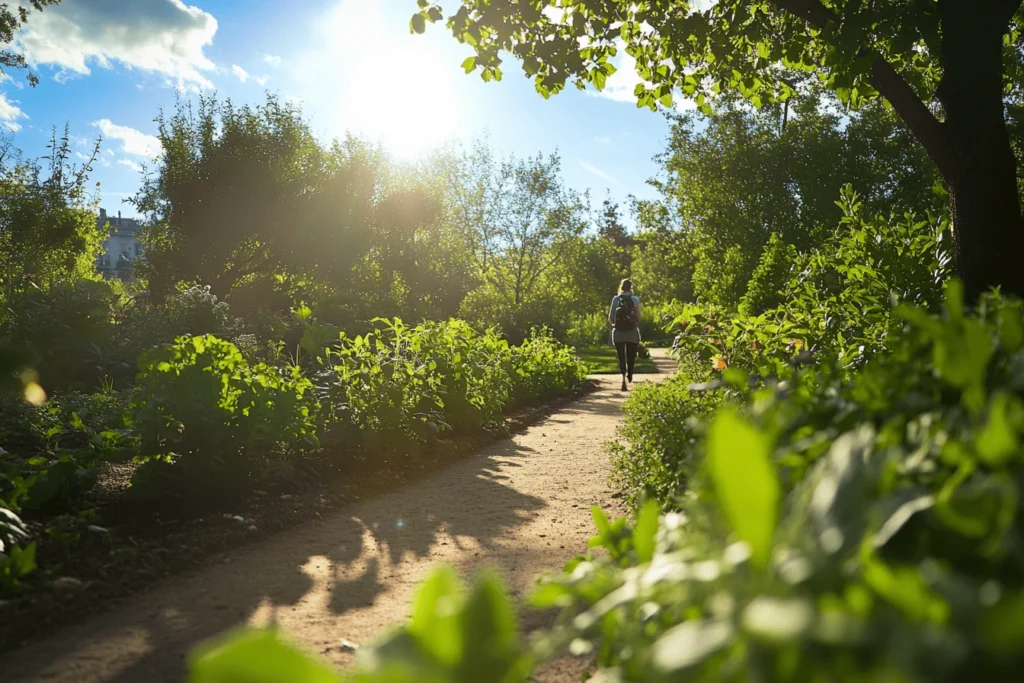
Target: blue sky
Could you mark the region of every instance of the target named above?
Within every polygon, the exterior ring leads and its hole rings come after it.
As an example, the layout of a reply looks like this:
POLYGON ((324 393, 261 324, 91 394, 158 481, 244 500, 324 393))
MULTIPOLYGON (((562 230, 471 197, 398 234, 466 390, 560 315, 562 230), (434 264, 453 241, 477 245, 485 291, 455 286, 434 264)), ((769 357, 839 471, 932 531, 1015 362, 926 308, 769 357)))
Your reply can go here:
MULTIPOLYGON (((179 91, 186 98, 205 91, 243 104, 263 101, 265 90, 299 101, 317 133, 326 140, 348 131, 379 140, 397 156, 412 158, 447 140, 468 140, 487 131, 496 150, 523 155, 560 150, 565 180, 577 190, 591 189, 596 207, 608 189, 620 201, 628 195, 653 196, 644 181, 658 171, 651 157, 662 148, 669 128, 662 115, 637 109, 631 93, 638 78, 626 62, 603 93, 570 90, 544 101, 511 59, 501 83, 483 83, 476 73, 466 76, 458 65, 471 53, 439 25, 429 27, 426 35, 409 35, 408 20, 417 5, 413 0, 201 0, 66 0, 63 4, 33 16, 16 42, 42 79, 37 88, 24 87, 24 74, 13 72, 0 85, 0 124, 13 131, 16 145, 30 155, 42 154, 53 125, 70 124, 78 152, 86 153, 97 135, 104 134, 103 154, 92 177, 101 183, 101 201, 106 210, 133 216, 133 209, 121 202, 139 187, 138 167, 159 150, 154 119, 160 108, 171 109, 179 91)), ((446 0, 441 6, 452 11, 458 0, 446 0)))

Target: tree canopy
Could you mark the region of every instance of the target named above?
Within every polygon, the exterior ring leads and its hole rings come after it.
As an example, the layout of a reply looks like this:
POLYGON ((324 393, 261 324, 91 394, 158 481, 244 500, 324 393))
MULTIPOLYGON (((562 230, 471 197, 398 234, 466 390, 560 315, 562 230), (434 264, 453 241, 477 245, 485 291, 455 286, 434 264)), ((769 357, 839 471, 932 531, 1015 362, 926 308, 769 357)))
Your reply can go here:
MULTIPOLYGON (((1021 0, 996 0, 978 5, 949 0, 881 0, 869 3, 849 0, 721 0, 713 4, 683 0, 463 0, 445 22, 455 37, 476 52, 462 64, 467 73, 479 68, 485 81, 502 77, 503 54, 515 55, 545 98, 571 84, 603 88, 615 70, 612 60, 621 48, 634 58, 640 81, 635 92, 639 106, 671 106, 678 92, 705 108, 723 91, 737 92, 756 106, 789 99, 797 89, 789 72, 806 72, 854 108, 881 96, 897 112, 936 163, 950 191, 957 265, 971 298, 993 285, 1024 295, 1024 274, 1010 254, 1024 247, 1024 228, 1017 191, 1016 166, 1005 122, 1004 99, 1020 59, 1005 59, 1021 52, 1021 0)), ((420 11, 412 17, 411 30, 422 33, 426 23, 445 19, 441 6, 418 0, 420 11)))
MULTIPOLYGON (((42 11, 44 7, 58 4, 61 0, 31 0, 19 4, 13 9, 6 3, 0 4, 0 44, 7 46, 11 44, 19 30, 28 20, 32 10, 42 11)), ((0 73, 6 73, 5 69, 26 69, 28 65, 23 55, 9 48, 0 49, 0 73)), ((38 77, 33 74, 29 73, 27 78, 29 83, 34 86, 38 83, 38 77)))

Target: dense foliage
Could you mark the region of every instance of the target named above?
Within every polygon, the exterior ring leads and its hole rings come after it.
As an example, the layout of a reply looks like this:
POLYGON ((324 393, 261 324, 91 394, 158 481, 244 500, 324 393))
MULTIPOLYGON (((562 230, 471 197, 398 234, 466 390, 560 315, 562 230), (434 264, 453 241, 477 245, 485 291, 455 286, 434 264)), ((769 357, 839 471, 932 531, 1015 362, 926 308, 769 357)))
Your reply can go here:
POLYGON ((503 60, 512 55, 545 98, 562 90, 569 83, 603 89, 616 69, 612 61, 622 48, 635 61, 637 106, 671 107, 680 92, 707 112, 723 92, 742 96, 756 108, 790 100, 806 78, 833 92, 843 103, 857 108, 881 98, 904 122, 934 162, 949 190, 950 208, 960 227, 954 235, 956 265, 972 302, 990 286, 1024 297, 1024 275, 1004 247, 1024 245, 1014 152, 1006 122, 1019 93, 1023 14, 1020 0, 996 2, 979 9, 952 2, 925 3, 885 0, 866 4, 839 0, 725 0, 713 3, 651 0, 462 0, 446 19, 441 5, 424 0, 410 22, 411 31, 422 33, 427 23, 443 22, 455 38, 475 52, 462 63, 467 72, 479 69, 484 80, 501 80, 503 60))

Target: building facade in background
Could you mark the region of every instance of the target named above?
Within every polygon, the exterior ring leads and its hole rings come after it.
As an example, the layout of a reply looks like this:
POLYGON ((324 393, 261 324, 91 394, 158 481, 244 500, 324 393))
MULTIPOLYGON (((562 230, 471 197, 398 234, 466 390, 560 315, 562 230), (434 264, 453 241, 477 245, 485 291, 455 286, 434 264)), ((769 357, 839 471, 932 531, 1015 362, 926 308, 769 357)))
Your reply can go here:
POLYGON ((116 217, 107 215, 106 209, 101 209, 97 219, 100 229, 109 221, 110 231, 108 238, 103 242, 103 252, 97 259, 97 271, 105 277, 125 279, 131 276, 134 261, 142 256, 143 248, 138 236, 141 225, 138 220, 129 218, 122 218, 119 211, 116 217))

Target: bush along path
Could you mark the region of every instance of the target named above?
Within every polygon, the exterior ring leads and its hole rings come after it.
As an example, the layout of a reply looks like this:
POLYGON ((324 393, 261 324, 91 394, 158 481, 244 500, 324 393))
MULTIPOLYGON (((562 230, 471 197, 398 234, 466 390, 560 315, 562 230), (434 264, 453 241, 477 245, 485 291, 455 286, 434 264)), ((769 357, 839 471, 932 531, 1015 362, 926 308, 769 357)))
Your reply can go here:
POLYGON ((214 558, 204 570, 170 579, 126 604, 0 657, 4 681, 182 681, 186 654, 196 644, 240 624, 277 624, 288 637, 340 666, 349 665, 354 648, 405 617, 416 586, 438 563, 447 563, 467 574, 482 566, 496 566, 516 594, 527 590, 538 575, 557 568, 584 549, 593 529, 589 507, 613 503, 605 443, 613 438, 620 421, 622 394, 613 380, 597 378, 598 390, 568 404, 511 439, 499 441, 417 483, 353 505, 290 533, 280 534, 235 554, 214 558))
MULTIPOLYGON (((0 499, 0 651, 56 629, 89 609, 187 568, 205 564, 208 555, 289 528, 351 502, 422 477, 543 410, 547 402, 584 390, 585 367, 571 350, 540 329, 514 347, 492 331, 480 332, 459 320, 408 326, 396 320, 376 320, 374 333, 352 338, 307 319, 302 342, 293 355, 248 353, 234 343, 211 335, 185 336, 141 356, 135 387, 95 394, 60 392, 48 399, 39 385, 26 385, 24 400, 8 384, 0 389, 0 499)), ((0 350, 0 377, 23 378, 31 374, 2 368, 9 355, 0 350)))

